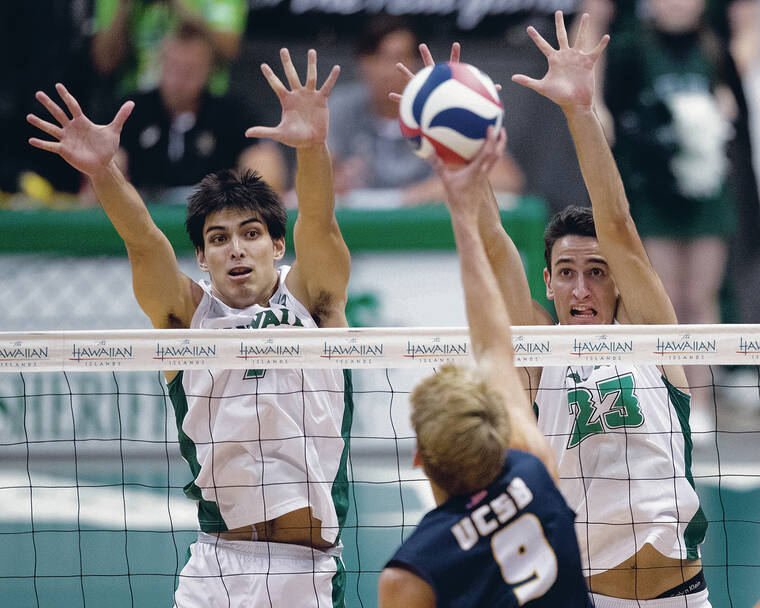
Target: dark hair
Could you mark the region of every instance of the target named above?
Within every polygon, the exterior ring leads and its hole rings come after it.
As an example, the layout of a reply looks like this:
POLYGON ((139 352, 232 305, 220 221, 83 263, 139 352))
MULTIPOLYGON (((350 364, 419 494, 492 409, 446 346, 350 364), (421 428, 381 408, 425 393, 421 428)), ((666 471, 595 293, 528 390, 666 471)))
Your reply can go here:
POLYGON ((224 170, 206 175, 189 198, 186 221, 186 229, 195 248, 203 252, 204 246, 203 230, 207 216, 211 214, 226 209, 247 210, 257 213, 266 225, 270 236, 274 240, 284 237, 286 232, 287 214, 279 196, 255 171, 247 170, 240 174, 230 170, 224 170))
POLYGON ((413 49, 417 47, 419 40, 416 32, 413 28, 408 20, 401 16, 384 14, 380 14, 369 18, 366 22, 362 31, 356 40, 355 49, 355 53, 358 57, 362 57, 374 54, 378 49, 386 37, 396 32, 408 32, 413 37, 413 49))
POLYGON ((567 235, 586 236, 596 238, 597 236, 591 208, 574 205, 571 205, 552 215, 544 232, 545 254, 546 267, 551 273, 551 255, 554 244, 557 240, 567 235))

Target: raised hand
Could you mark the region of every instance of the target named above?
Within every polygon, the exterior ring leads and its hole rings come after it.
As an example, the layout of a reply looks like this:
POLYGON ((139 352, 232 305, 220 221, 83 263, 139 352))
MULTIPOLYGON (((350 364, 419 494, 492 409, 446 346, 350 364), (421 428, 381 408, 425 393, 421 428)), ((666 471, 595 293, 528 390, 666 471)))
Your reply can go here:
POLYGON ((521 74, 513 75, 512 80, 516 83, 530 88, 559 105, 565 112, 591 109, 594 96, 594 65, 609 42, 609 36, 605 34, 591 51, 584 51, 586 44, 586 26, 589 18, 588 14, 583 14, 574 47, 569 44, 562 12, 558 10, 555 14, 555 21, 558 44, 558 49, 553 48, 532 26, 527 27, 527 32, 538 48, 547 57, 549 69, 542 79, 537 80, 521 74))
MULTIPOLYGON (((433 66, 435 62, 429 49, 425 43, 421 43, 418 48, 423 62, 424 67, 433 66)), ((461 47, 459 42, 453 42, 448 62, 460 62, 461 47)), ((395 67, 406 77, 407 82, 414 78, 414 74, 404 63, 398 62, 395 67)), ((401 97, 401 93, 391 92, 388 97, 399 104, 401 97)), ((497 89, 501 88, 497 84, 497 89)))
POLYGON ((504 154, 507 138, 505 128, 496 131, 493 127, 489 127, 485 142, 479 151, 467 165, 446 165, 434 152, 429 159, 435 172, 441 180, 447 193, 446 203, 452 215, 465 215, 476 221, 480 210, 479 201, 490 192, 488 176, 495 164, 504 154))
POLYGON ((124 124, 134 107, 134 103, 130 101, 123 104, 109 125, 96 125, 85 116, 78 102, 61 83, 57 83, 55 88, 69 112, 71 117, 44 92, 38 91, 34 97, 47 109, 58 124, 44 120, 33 114, 28 114, 26 118, 28 122, 57 140, 53 141, 34 138, 29 139, 30 145, 59 155, 72 166, 86 175, 91 176, 107 167, 119 148, 120 134, 124 124))
POLYGON ((261 68, 262 72, 281 103, 282 113, 280 123, 275 127, 267 127, 257 126, 247 129, 245 135, 254 138, 269 138, 294 148, 313 146, 326 142, 329 124, 328 98, 340 72, 339 66, 334 65, 322 86, 317 90, 317 55, 314 49, 308 50, 306 81, 302 84, 287 49, 283 48, 280 52, 281 60, 290 89, 286 87, 267 64, 262 64, 261 68))
MULTIPOLYGON (((425 43, 421 43, 418 48, 425 68, 436 64, 429 49, 425 43)), ((459 42, 454 42, 452 45, 448 62, 452 63, 456 63, 460 61, 461 51, 461 46, 459 42)), ((406 78, 407 82, 414 78, 414 73, 406 66, 400 62, 395 66, 406 78)), ((389 98, 398 103, 401 99, 401 93, 390 92, 389 98)), ((497 91, 501 91, 502 87, 500 83, 495 83, 495 87, 497 91)))

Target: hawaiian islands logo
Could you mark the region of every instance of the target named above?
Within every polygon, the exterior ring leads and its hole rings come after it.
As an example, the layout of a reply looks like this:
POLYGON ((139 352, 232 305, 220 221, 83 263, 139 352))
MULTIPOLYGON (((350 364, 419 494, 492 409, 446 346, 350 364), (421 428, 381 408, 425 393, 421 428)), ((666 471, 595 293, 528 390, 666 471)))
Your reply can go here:
POLYGON ((617 361, 622 360, 622 355, 629 354, 634 351, 633 341, 622 341, 611 339, 605 334, 587 340, 575 338, 573 344, 570 354, 575 356, 591 358, 608 361, 617 361))
POLYGON ((760 358, 760 340, 754 339, 748 339, 740 335, 739 340, 739 345, 736 353, 755 359, 760 358))
POLYGON ((300 344, 285 345, 286 344, 276 344, 274 338, 261 339, 259 344, 249 344, 241 341, 240 346, 239 353, 236 358, 259 363, 271 365, 274 363, 285 363, 301 356, 301 348, 300 344))
POLYGON ((85 345, 74 343, 72 346, 70 361, 75 361, 80 367, 116 367, 120 366, 122 362, 134 359, 133 345, 108 345, 107 341, 102 340, 91 344, 85 345))
POLYGON ((335 360, 341 365, 364 363, 370 363, 376 359, 384 357, 384 344, 363 344, 359 342, 358 338, 354 337, 339 343, 324 342, 321 357, 331 360, 335 360))
POLYGON ((692 339, 689 334, 685 334, 674 340, 657 338, 655 354, 671 359, 676 359, 681 360, 686 359, 693 360, 704 359, 706 354, 717 352, 717 345, 716 340, 704 340, 692 339))
POLYGON ((0 367, 11 367, 15 368, 26 367, 37 367, 40 361, 48 360, 49 354, 47 346, 39 346, 35 347, 25 346, 22 341, 17 341, 4 346, 0 344, 0 367))
POLYGON ((539 361, 542 355, 547 355, 551 353, 551 340, 537 341, 526 340, 524 336, 519 335, 514 337, 513 342, 515 361, 519 363, 539 361))
POLYGON ((405 358, 417 359, 421 359, 432 362, 444 362, 454 359, 469 356, 468 342, 448 342, 442 341, 440 337, 434 337, 429 342, 420 344, 408 340, 405 358))
POLYGON ((167 344, 157 343, 153 359, 163 361, 167 363, 171 366, 203 365, 207 360, 216 358, 217 354, 217 348, 216 344, 202 344, 204 345, 193 344, 190 339, 184 339, 173 344, 167 344))

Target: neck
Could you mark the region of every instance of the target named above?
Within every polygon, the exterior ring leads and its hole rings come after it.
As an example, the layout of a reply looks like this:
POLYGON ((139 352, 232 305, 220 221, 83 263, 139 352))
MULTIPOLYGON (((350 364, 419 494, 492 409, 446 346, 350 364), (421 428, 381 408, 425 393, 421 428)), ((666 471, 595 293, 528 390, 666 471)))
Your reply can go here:
POLYGON ((430 480, 431 487, 436 505, 440 505, 447 501, 450 497, 448 493, 441 488, 434 482, 430 480))

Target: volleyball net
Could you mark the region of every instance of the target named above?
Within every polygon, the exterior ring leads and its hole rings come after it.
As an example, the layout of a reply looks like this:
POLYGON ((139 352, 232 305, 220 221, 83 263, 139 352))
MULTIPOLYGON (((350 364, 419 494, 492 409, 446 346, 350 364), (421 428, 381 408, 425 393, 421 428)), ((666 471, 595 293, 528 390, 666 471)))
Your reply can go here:
MULTIPOLYGON (((191 542, 197 537, 197 506, 182 493, 192 474, 179 454, 176 420, 162 372, 169 370, 208 369, 250 370, 332 368, 353 370, 354 415, 348 460, 348 513, 341 537, 347 574, 346 605, 375 607, 378 575, 387 560, 434 502, 423 472, 412 467, 414 436, 409 423, 408 395, 418 381, 446 363, 471 364, 471 349, 466 328, 377 328, 329 330, 263 330, 145 330, 0 333, 0 598, 14 606, 169 606, 191 542)), ((648 326, 615 325, 602 327, 515 327, 513 334, 516 365, 526 367, 660 365, 700 366, 709 380, 704 388, 714 424, 696 434, 690 471, 709 525, 703 549, 703 563, 714 606, 750 606, 760 598, 760 509, 760 325, 648 326)))

